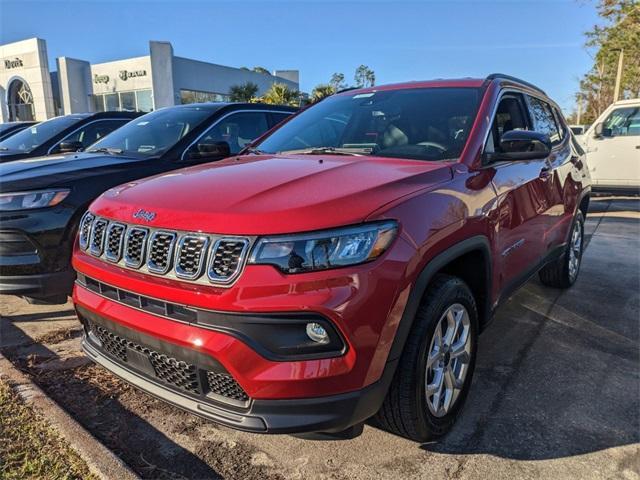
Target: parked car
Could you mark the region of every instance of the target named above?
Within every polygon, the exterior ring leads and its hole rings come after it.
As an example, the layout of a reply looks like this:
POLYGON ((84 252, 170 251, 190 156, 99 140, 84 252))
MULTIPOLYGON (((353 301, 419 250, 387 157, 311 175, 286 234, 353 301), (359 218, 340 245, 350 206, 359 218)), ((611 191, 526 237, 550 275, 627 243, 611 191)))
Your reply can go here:
POLYGON ((12 122, 0 123, 0 142, 7 138, 15 134, 28 127, 35 125, 38 122, 24 121, 18 122, 12 122))
MULTIPOLYGON (((209 103, 171 107, 152 112, 126 125, 88 148, 86 152, 52 156, 0 164, 0 293, 26 296, 31 302, 64 303, 71 292, 75 276, 70 264, 72 246, 80 218, 92 200, 109 188, 125 182, 195 164, 217 160, 237 152, 246 144, 292 113, 296 109, 269 105, 209 103)), ((164 194, 173 195, 171 188, 164 194)))
POLYGON ((580 140, 587 154, 587 161, 595 190, 615 192, 630 192, 637 193, 640 189, 640 99, 630 99, 616 102, 606 109, 584 134, 580 140))
POLYGON ((101 112, 92 114, 75 114, 57 117, 31 126, 5 139, 0 142, 0 163, 16 160, 47 155, 80 151, 140 115, 140 113, 130 112, 101 112))
POLYGON ((304 110, 248 148, 245 156, 162 175, 113 188, 94 201, 81 221, 73 264, 78 273, 73 299, 86 333, 82 346, 91 359, 145 391, 210 420, 245 431, 266 433, 327 432, 356 434, 360 423, 374 415, 379 425, 399 435, 424 442, 450 429, 468 394, 476 358, 479 332, 485 329, 495 309, 537 271, 544 285, 569 288, 578 278, 583 246, 583 227, 589 201, 590 181, 584 159, 558 107, 541 89, 511 77, 493 75, 485 79, 442 80, 381 86, 338 93, 304 110))

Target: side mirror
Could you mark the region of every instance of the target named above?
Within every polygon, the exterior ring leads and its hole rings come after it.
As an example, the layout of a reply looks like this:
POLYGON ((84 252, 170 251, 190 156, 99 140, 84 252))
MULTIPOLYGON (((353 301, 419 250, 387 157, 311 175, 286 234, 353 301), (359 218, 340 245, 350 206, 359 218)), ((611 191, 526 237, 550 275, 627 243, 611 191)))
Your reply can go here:
POLYGON ((57 150, 58 153, 64 153, 75 152, 80 151, 84 149, 82 142, 78 141, 68 141, 66 142, 61 142, 58 147, 57 150))
POLYGON ((195 151, 191 151, 190 158, 195 159, 220 159, 225 158, 231 155, 230 146, 226 141, 218 141, 216 142, 207 142, 197 143, 195 151))
POLYGON ((595 125, 594 130, 594 137, 598 138, 603 136, 603 123, 599 123, 595 125))
POLYGON ((538 132, 523 130, 511 130, 504 133, 500 140, 500 152, 493 153, 489 155, 488 161, 514 161, 544 158, 550 155, 552 146, 549 136, 538 132))

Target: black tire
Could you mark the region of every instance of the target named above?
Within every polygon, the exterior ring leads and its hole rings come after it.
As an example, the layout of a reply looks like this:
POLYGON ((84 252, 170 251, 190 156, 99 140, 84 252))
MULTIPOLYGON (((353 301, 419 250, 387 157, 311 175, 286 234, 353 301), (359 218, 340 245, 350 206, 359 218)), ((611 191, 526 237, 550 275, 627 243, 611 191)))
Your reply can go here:
POLYGON ((445 434, 453 425, 463 405, 470 386, 476 359, 478 324, 476 302, 468 286, 460 279, 452 276, 439 274, 433 280, 426 292, 417 313, 389 390, 381 408, 373 420, 381 427, 400 436, 416 441, 424 442, 445 434), (470 358, 463 386, 458 394, 457 399, 447 414, 439 417, 432 414, 428 407, 425 386, 427 356, 436 327, 444 313, 454 304, 461 304, 467 311, 470 322, 470 358))
POLYGON ((552 287, 565 289, 570 287, 574 284, 578 277, 584 248, 584 216, 579 209, 573 222, 568 241, 564 251, 560 257, 543 267, 539 272, 539 279, 544 285, 552 287), (580 236, 580 245, 578 251, 574 248, 573 236, 576 228, 580 236), (572 258, 572 249, 577 258, 577 268, 573 274, 570 267, 570 263, 572 258))

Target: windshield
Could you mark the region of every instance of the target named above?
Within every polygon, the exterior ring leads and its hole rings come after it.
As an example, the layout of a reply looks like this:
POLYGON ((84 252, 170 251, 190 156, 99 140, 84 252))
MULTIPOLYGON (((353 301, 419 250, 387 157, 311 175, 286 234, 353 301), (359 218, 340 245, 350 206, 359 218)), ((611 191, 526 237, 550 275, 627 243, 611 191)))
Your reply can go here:
POLYGON ((459 156, 465 144, 478 107, 480 92, 478 88, 415 88, 333 96, 306 110, 278 129, 257 146, 258 151, 269 153, 324 153, 368 155, 425 160, 439 160, 455 158, 459 156))
POLYGON ((76 116, 64 116, 51 119, 25 129, 0 142, 0 150, 7 150, 24 152, 29 153, 34 150, 39 146, 75 123, 84 118, 76 116))
POLYGON ((147 157, 160 155, 169 149, 212 114, 213 110, 209 108, 195 107, 180 107, 163 109, 152 112, 128 123, 87 148, 88 152, 99 151, 106 151, 112 153, 128 153, 147 157))

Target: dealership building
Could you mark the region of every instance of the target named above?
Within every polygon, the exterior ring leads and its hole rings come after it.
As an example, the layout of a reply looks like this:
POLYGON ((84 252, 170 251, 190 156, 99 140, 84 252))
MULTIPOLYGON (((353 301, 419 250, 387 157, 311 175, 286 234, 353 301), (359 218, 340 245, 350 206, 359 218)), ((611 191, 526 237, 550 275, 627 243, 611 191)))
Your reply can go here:
POLYGON ((67 57, 56 57, 57 71, 50 72, 46 42, 38 37, 0 46, 0 121, 35 120, 40 121, 60 115, 74 113, 127 110, 146 112, 166 106, 197 102, 229 100, 229 91, 232 86, 252 82, 258 86, 258 95, 262 95, 273 83, 282 83, 295 90, 299 90, 299 72, 295 70, 277 70, 270 74, 226 66, 175 56, 170 42, 150 41, 148 55, 102 63, 93 64, 86 60, 67 57))

